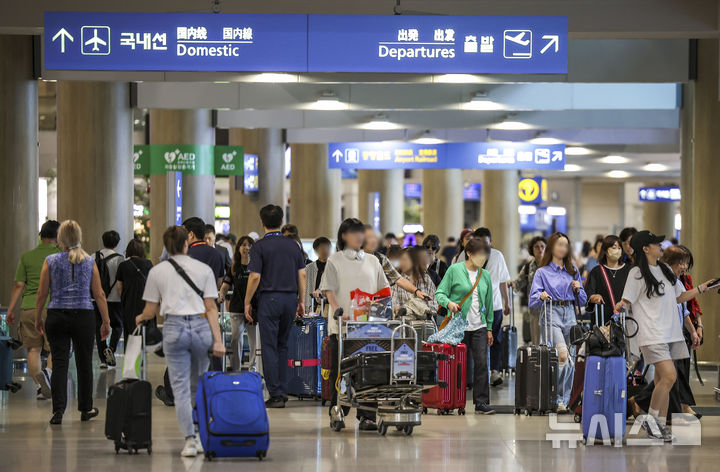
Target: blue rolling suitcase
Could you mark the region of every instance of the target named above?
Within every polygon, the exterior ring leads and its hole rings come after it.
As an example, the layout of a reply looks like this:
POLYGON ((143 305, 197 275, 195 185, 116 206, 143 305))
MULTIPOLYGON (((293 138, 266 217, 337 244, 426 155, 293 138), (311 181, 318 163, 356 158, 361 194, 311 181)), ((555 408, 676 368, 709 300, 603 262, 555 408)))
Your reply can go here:
POLYGON ((613 439, 621 441, 625 434, 627 402, 626 393, 627 386, 626 365, 624 357, 620 356, 611 357, 589 356, 586 360, 584 386, 584 391, 582 399, 582 429, 584 438, 613 439))
POLYGON ((196 400, 196 408, 198 428, 206 459, 211 460, 216 457, 256 457, 261 460, 266 456, 269 445, 269 422, 263 396, 261 376, 256 372, 234 373, 208 372, 201 377, 197 387, 196 400))
POLYGON ((322 341, 325 331, 326 320, 321 317, 303 317, 302 324, 298 323, 292 326, 288 342, 288 394, 302 398, 321 399, 321 361, 322 341))
POLYGON ((21 343, 10 336, 6 336, 2 330, 0 330, 0 390, 6 390, 14 393, 21 388, 21 384, 17 383, 13 381, 13 370, 14 350, 20 347, 21 343))

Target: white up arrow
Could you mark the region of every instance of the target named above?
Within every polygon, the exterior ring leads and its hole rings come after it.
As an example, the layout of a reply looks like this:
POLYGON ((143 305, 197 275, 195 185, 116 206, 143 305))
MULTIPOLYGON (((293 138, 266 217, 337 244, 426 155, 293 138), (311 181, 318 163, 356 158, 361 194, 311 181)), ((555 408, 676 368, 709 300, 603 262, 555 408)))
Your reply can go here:
POLYGON ((543 34, 542 39, 547 40, 549 40, 547 44, 541 49, 540 53, 543 54, 552 46, 554 45, 554 52, 558 52, 559 48, 559 36, 557 35, 544 35, 543 34))
POLYGON ((66 37, 69 41, 73 42, 74 40, 73 36, 64 28, 61 28, 52 38, 52 42, 53 42, 59 38, 60 38, 61 49, 61 53, 65 53, 65 41, 66 37))
POLYGON ((339 162, 340 158, 344 155, 343 154, 339 149, 336 149, 332 154, 332 158, 333 156, 336 160, 336 162, 339 162))

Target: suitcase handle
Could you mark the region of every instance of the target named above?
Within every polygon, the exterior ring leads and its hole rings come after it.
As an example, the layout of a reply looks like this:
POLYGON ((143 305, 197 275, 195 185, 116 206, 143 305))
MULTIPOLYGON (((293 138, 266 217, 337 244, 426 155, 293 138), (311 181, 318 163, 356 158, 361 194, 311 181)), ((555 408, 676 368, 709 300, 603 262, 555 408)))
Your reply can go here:
POLYGON ((457 365, 457 388, 460 389, 464 389, 465 387, 466 386, 462 384, 462 366, 459 362, 457 365))
POLYGON ((230 440, 221 440, 220 442, 222 446, 229 447, 251 447, 255 445, 257 441, 255 440, 236 441, 230 440))
POLYGON ((552 306, 552 298, 548 298, 543 305, 545 314, 544 319, 545 317, 545 324, 544 329, 545 327, 546 345, 551 348, 552 343, 550 337, 552 326, 553 307, 552 306), (549 317, 547 316, 549 311, 549 317), (549 310, 547 309, 549 305, 549 310))

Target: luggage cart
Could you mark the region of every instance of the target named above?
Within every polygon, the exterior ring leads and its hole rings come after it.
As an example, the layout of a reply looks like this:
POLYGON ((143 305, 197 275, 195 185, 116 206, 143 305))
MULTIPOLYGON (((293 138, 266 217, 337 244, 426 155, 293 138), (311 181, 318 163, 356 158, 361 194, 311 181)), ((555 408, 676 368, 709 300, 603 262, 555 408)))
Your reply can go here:
POLYGON ((384 436, 390 427, 394 427, 408 436, 412 434, 414 427, 420 425, 422 412, 421 401, 421 392, 435 385, 418 385, 418 336, 416 330, 405 321, 404 311, 399 312, 400 320, 357 322, 345 322, 348 333, 353 328, 372 325, 385 326, 391 330, 389 351, 381 351, 376 353, 389 355, 390 365, 389 383, 368 388, 356 389, 350 372, 343 373, 343 360, 351 359, 344 355, 347 333, 343 330, 342 309, 338 309, 334 315, 339 323, 338 350, 338 364, 339 378, 335 378, 335 387, 338 391, 337 402, 331 409, 330 418, 330 427, 338 433, 345 427, 343 407, 351 407, 376 413, 379 434, 384 436), (398 369, 396 363, 396 343, 409 346, 408 341, 413 343, 412 370, 398 369))

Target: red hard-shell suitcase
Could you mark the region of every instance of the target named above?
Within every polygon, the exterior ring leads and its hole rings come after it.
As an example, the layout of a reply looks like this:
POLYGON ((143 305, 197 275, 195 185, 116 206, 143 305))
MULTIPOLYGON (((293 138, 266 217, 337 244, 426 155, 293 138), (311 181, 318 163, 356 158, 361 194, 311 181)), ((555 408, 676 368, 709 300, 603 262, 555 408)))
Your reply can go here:
POLYGON ((452 410, 457 409, 459 414, 464 415, 466 402, 466 367, 467 347, 463 344, 455 346, 447 344, 436 344, 431 343, 423 345, 423 351, 431 351, 443 355, 438 362, 438 375, 437 380, 439 385, 422 394, 422 405, 425 412, 430 408, 437 409, 438 415, 449 414, 452 410))

